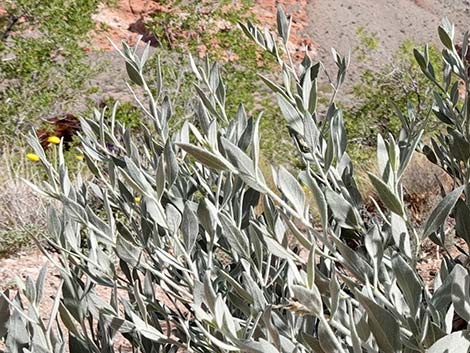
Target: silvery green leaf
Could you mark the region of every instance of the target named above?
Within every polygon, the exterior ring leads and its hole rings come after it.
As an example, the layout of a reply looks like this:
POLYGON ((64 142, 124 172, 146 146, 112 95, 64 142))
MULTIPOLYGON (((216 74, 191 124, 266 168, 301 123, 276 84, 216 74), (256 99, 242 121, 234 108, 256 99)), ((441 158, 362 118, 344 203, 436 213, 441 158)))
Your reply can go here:
POLYGON ((182 218, 181 229, 182 231, 184 244, 188 252, 191 253, 197 239, 199 231, 199 223, 195 213, 192 210, 188 203, 186 203, 184 209, 182 218))
POLYGON ((202 81, 202 77, 197 67, 191 54, 189 52, 189 60, 191 68, 196 77, 198 81, 202 81))
POLYGON ((196 85, 195 84, 196 91, 198 94, 205 108, 212 114, 216 117, 218 117, 220 116, 217 111, 215 107, 211 101, 204 92, 201 88, 196 85))
POLYGON ((124 333, 128 333, 132 331, 135 327, 135 325, 129 321, 112 315, 106 314, 101 314, 105 322, 113 329, 119 332, 124 333))
POLYGON ((364 243, 367 251, 373 262, 376 269, 378 269, 382 261, 383 254, 384 248, 383 239, 380 231, 377 226, 373 226, 365 235, 364 243))
POLYGON ((216 299, 214 308, 214 312, 215 322, 218 327, 221 328, 223 327, 223 322, 225 311, 225 304, 220 294, 219 294, 216 299))
POLYGON ((162 332, 158 331, 155 327, 151 326, 145 322, 138 316, 135 313, 131 312, 131 319, 135 326, 135 330, 144 337, 156 342, 162 343, 166 342, 167 338, 162 332))
POLYGON ((216 346, 223 350, 225 353, 225 351, 229 352, 236 351, 240 351, 240 349, 239 348, 225 342, 218 338, 213 335, 203 327, 200 323, 196 321, 196 324, 200 331, 210 340, 211 344, 216 346))
POLYGON ((168 141, 165 147, 164 152, 164 157, 166 164, 165 162, 166 171, 165 169, 166 180, 168 183, 168 187, 171 187, 175 181, 177 177, 179 170, 178 164, 175 153, 173 149, 173 144, 172 144, 168 141))
POLYGON ((368 315, 368 323, 371 331, 381 351, 385 353, 397 353, 402 352, 402 346, 400 338, 400 334, 399 325, 395 317, 392 316, 387 310, 380 306, 369 298, 357 291, 356 292, 356 299, 359 301, 366 311, 368 315))
POLYGON ((156 179, 155 188, 157 199, 158 200, 160 201, 165 190, 165 182, 166 178, 165 173, 165 167, 164 158, 160 157, 158 160, 156 170, 156 179))
POLYGON ((130 241, 125 239, 121 234, 118 234, 116 238, 116 252, 119 258, 129 265, 133 267, 137 267, 140 257, 141 250, 134 244, 130 241))
POLYGON ((345 266, 359 279, 364 282, 366 278, 372 278, 373 270, 369 264, 361 255, 354 251, 337 238, 333 238, 338 249, 338 250, 344 259, 341 263, 345 266))
POLYGON ((217 137, 218 132, 217 129, 217 120, 213 119, 209 124, 207 128, 207 131, 205 132, 207 137, 206 137, 208 144, 210 148, 216 151, 217 149, 218 144, 217 137))
POLYGON ((259 287, 257 283, 256 283, 248 272, 243 272, 242 276, 243 278, 243 283, 245 288, 252 298, 253 300, 253 312, 258 313, 266 308, 267 302, 264 296, 263 292, 259 287))
POLYGON ((127 73, 132 82, 140 86, 142 86, 144 82, 142 74, 139 68, 133 63, 129 61, 126 61, 126 65, 125 63, 127 73))
POLYGON ((192 156, 198 161, 208 167, 217 170, 224 170, 233 172, 237 172, 236 171, 233 165, 226 159, 222 156, 218 154, 214 153, 202 148, 191 144, 181 143, 176 144, 192 156))
POLYGON ((272 91, 281 95, 287 98, 287 96, 284 88, 283 88, 266 77, 261 74, 257 74, 272 91))
POLYGON ((295 107, 281 94, 277 94, 278 104, 284 117, 287 121, 287 125, 298 134, 302 135, 304 130, 303 125, 302 117, 295 107))
POLYGON ((470 330, 464 330, 462 331, 455 332, 440 339, 431 346, 425 353, 459 353, 468 352, 470 349, 470 330))
POLYGON ((424 228, 423 237, 428 236, 437 231, 440 227, 444 225, 445 221, 460 197, 465 186, 461 186, 445 196, 433 210, 431 214, 427 220, 424 228))
POLYGON ((284 247, 276 240, 267 236, 264 239, 267 248, 269 252, 273 255, 286 260, 292 260, 292 256, 289 254, 288 250, 284 247))
POLYGON ((403 259, 399 254, 395 254, 392 259, 392 268, 394 272, 397 279, 398 284, 410 309, 413 316, 416 316, 422 296, 422 291, 424 286, 422 282, 418 277, 416 273, 403 259))
POLYGON ((310 114, 314 114, 316 112, 317 102, 317 81, 315 78, 312 82, 309 95, 308 98, 308 103, 307 110, 310 114))
POLYGON ((242 286, 242 284, 232 277, 226 272, 219 268, 218 272, 228 281, 238 295, 250 304, 254 303, 253 302, 253 299, 249 292, 242 286))
POLYGON ((280 338, 279 331, 273 324, 272 313, 272 306, 267 306, 262 316, 262 319, 264 323, 265 324, 269 334, 269 341, 273 342, 276 348, 279 349, 281 348, 281 342, 280 338))
POLYGON ((450 136, 453 138, 450 141, 450 151, 454 158, 455 158, 462 162, 466 163, 470 156, 470 144, 464 136, 453 128, 450 132, 450 136))
POLYGON ((213 287, 211 283, 211 275, 210 271, 206 271, 203 284, 204 296, 203 300, 204 302, 212 313, 214 313, 215 307, 216 297, 217 297, 213 287))
POLYGON ((217 209, 211 201, 206 198, 199 203, 199 206, 197 212, 198 217, 199 221, 206 231, 213 236, 219 221, 218 213, 217 209))
POLYGON ((251 117, 247 121, 247 123, 236 145, 241 151, 246 152, 247 152, 252 149, 255 125, 255 119, 251 117))
POLYGON ((262 115, 261 113, 256 120, 253 127, 252 150, 253 167, 256 173, 257 171, 258 173, 258 169, 260 154, 260 146, 259 144, 260 142, 259 127, 262 115))
POLYGON ((182 219, 182 217, 180 213, 176 207, 171 204, 168 204, 165 210, 168 227, 168 228, 172 234, 175 234, 180 226, 182 219))
POLYGON ((277 7, 277 25, 278 33, 283 40, 284 43, 287 43, 289 37, 290 27, 290 23, 287 18, 281 6, 279 4, 277 7))
POLYGON ((443 327, 444 331, 448 334, 452 332, 453 327, 453 323, 455 315, 455 312, 453 304, 451 304, 448 309, 447 313, 446 313, 444 322, 443 327))
POLYGON ((432 306, 444 316, 447 310, 447 309, 452 302, 452 291, 453 283, 462 279, 458 279, 460 273, 462 273, 458 267, 454 267, 452 271, 448 275, 447 273, 445 261, 443 259, 441 266, 441 270, 439 275, 442 279, 442 284, 435 290, 431 299, 432 306))
POLYGON ((304 134, 305 140, 312 153, 315 153, 316 151, 319 140, 320 134, 313 118, 310 114, 306 114, 304 117, 304 134))
POLYGON ((145 197, 143 201, 143 206, 144 211, 148 213, 155 223, 161 226, 166 228, 168 227, 166 223, 165 212, 160 202, 159 202, 154 199, 149 197, 145 197))
POLYGON ((353 206, 341 195, 328 188, 325 191, 325 195, 326 201, 331 209, 335 219, 341 227, 346 228, 353 229, 359 225, 353 206))
POLYGON ((292 285, 291 289, 295 299, 299 301, 299 303, 306 307, 314 316, 322 315, 323 311, 323 305, 321 295, 318 289, 314 283, 310 289, 303 286, 297 285, 292 285))
POLYGON ((233 223, 228 217, 221 213, 219 218, 224 232, 224 236, 227 241, 232 249, 236 254, 241 256, 245 258, 250 258, 249 245, 249 241, 243 232, 239 229, 233 223))
POLYGON ((398 177, 399 179, 403 175, 407 168, 418 145, 421 141, 421 138, 425 130, 421 130, 411 143, 401 155, 400 153, 400 166, 398 172, 398 177))
POLYGON ((380 198, 387 208, 391 211, 401 216, 404 216, 404 211, 403 206, 399 198, 393 190, 391 190, 389 186, 383 181, 371 173, 367 173, 371 182, 378 194, 380 198))
POLYGON ((60 235, 62 228, 61 219, 57 213, 57 211, 55 207, 51 204, 50 204, 47 209, 47 226, 48 232, 54 237, 52 238, 58 239, 60 235))
POLYGON ((154 191, 152 186, 147 179, 144 173, 131 158, 125 157, 126 167, 129 176, 131 177, 135 184, 137 184, 140 189, 146 193, 150 194, 154 191))
POLYGON ((387 166, 389 162, 389 158, 387 146, 381 134, 377 134, 377 163, 379 170, 379 174, 383 179, 384 177, 385 171, 387 166))
POLYGON ((239 148, 231 142, 225 138, 221 138, 222 144, 228 159, 235 167, 234 169, 238 172, 241 179, 250 187, 262 193, 266 193, 266 187, 263 175, 262 175, 261 171, 255 171, 253 167, 253 161, 239 148))
POLYGON ((333 117, 331 121, 330 136, 332 136, 334 145, 335 146, 334 150, 336 153, 335 157, 339 161, 342 157, 346 150, 347 144, 347 137, 341 110, 337 110, 333 117))
POLYGON ((324 165, 323 170, 324 168, 325 173, 330 169, 335 153, 335 147, 333 135, 331 133, 328 135, 326 148, 324 151, 324 165))
POLYGON ((242 133, 245 129, 247 125, 247 115, 243 104, 241 102, 238 107, 237 114, 237 138, 239 139, 242 133))
POLYGON ((297 240, 303 246, 308 249, 312 247, 312 242, 308 239, 308 235, 304 233, 304 231, 299 229, 292 220, 288 219, 290 218, 283 213, 281 215, 282 219, 283 218, 289 229, 297 240))
POLYGON ((442 43, 447 49, 452 51, 456 49, 454 49, 453 40, 453 31, 449 32, 448 31, 449 27, 444 25, 438 27, 438 32, 440 39, 442 43))
POLYGON ((452 301, 456 313, 467 322, 470 322, 470 276, 467 269, 458 264, 455 267, 453 271, 452 294, 452 301))
MULTIPOLYGON (((22 353, 24 348, 28 347, 29 339, 29 335, 27 327, 27 324, 23 318, 18 311, 18 309, 12 309, 9 319, 6 325, 8 330, 5 342, 6 348, 7 346, 9 352, 16 353, 22 353)), ((17 305, 15 306, 22 309, 22 308, 18 294, 12 302, 17 305)))
POLYGON ((338 308, 339 303, 340 299, 340 294, 341 288, 336 275, 336 271, 332 271, 332 274, 331 279, 329 283, 329 288, 331 300, 330 314, 333 318, 338 308))
POLYGON ((285 168, 281 166, 278 172, 278 179, 277 183, 279 189, 282 193, 291 203, 299 215, 303 215, 305 206, 305 195, 300 185, 297 181, 285 168))
POLYGON ((37 278, 35 288, 36 286, 36 296, 35 294, 36 301, 36 305, 38 305, 41 303, 43 294, 44 294, 44 284, 46 279, 47 271, 47 264, 45 264, 41 269, 37 278))
POLYGON ((68 330, 76 336, 80 336, 80 332, 78 328, 75 324, 75 321, 73 317, 69 311, 63 303, 61 301, 59 308, 60 317, 63 323, 67 329, 68 330))
POLYGON ((354 314, 354 310, 352 306, 352 304, 348 303, 349 324, 349 328, 350 328, 353 353, 362 353, 361 342, 361 340, 357 331, 355 319, 354 314))
POLYGON ((326 232, 328 227, 328 205, 324 194, 314 177, 308 172, 302 172, 300 176, 301 180, 306 184, 313 194, 320 216, 323 230, 326 232))
POLYGON ((204 309, 194 304, 192 304, 191 307, 193 311, 195 316, 198 320, 202 322, 206 321, 207 322, 211 322, 213 321, 213 317, 209 311, 205 308, 204 309))
POLYGON ((43 163, 48 163, 46 155, 42 146, 39 142, 39 140, 34 130, 31 130, 27 137, 27 141, 28 143, 31 147, 36 155, 38 155, 43 163))
POLYGON ((406 257, 410 259, 412 258, 411 249, 410 236, 405 222, 402 217, 392 212, 390 219, 392 236, 395 244, 406 257))
POLYGON ((416 61, 420 67, 424 74, 427 70, 427 67, 425 59, 423 55, 420 51, 415 48, 414 50, 413 48, 413 53, 416 61))

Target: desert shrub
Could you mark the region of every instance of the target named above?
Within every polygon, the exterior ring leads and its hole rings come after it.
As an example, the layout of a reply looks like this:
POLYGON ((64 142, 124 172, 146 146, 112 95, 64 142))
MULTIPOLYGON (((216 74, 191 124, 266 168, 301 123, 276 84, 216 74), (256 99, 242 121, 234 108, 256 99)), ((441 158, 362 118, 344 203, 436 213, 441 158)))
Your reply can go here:
POLYGON ((99 0, 64 1, 60 0, 43 1, 33 0, 7 0, 0 5, 5 12, 0 17, 0 134, 7 136, 22 131, 53 113, 63 112, 83 94, 86 81, 91 73, 89 65, 84 62, 86 54, 83 44, 90 30, 96 28, 91 16, 96 10, 99 0))
MULTIPOLYGON (((411 110, 407 114, 416 114, 421 116, 429 111, 433 98, 432 94, 433 85, 421 72, 420 68, 413 55, 413 50, 416 44, 409 40, 403 42, 397 52, 393 54, 391 62, 378 69, 367 68, 361 74, 357 83, 353 85, 351 102, 342 104, 348 108, 345 113, 346 126, 350 136, 356 143, 350 147, 349 153, 354 161, 362 162, 368 160, 373 156, 376 143, 376 137, 378 133, 383 134, 390 132, 396 135, 400 131, 402 123, 399 117, 400 112, 411 110)), ((376 49, 378 39, 374 33, 369 34, 365 30, 360 28, 358 34, 360 44, 356 49, 359 60, 363 61, 367 67, 370 62, 369 52, 376 49)), ((442 70, 439 50, 431 46, 429 50, 429 59, 437 73, 442 70)), ((437 127, 431 123, 427 128, 427 134, 432 132, 437 127)))
POLYGON ((435 86, 433 113, 448 128, 424 151, 433 162, 441 166, 454 180, 453 190, 443 190, 443 197, 431 214, 423 230, 412 227, 404 202, 401 179, 421 138, 427 119, 411 114, 402 114, 403 126, 398 136, 377 137, 377 173, 368 175, 380 199, 374 212, 365 211, 354 177, 354 168, 346 151, 348 141, 341 110, 335 104, 336 93, 344 79, 348 61, 336 52, 337 76, 329 75, 333 92, 326 114, 318 112, 316 84, 321 67, 306 57, 298 67, 285 59, 277 43, 288 40, 289 24, 283 11, 278 9, 278 36, 248 24, 241 27, 247 35, 273 56, 283 69, 281 82, 265 81, 274 92, 304 168, 295 175, 283 168, 273 168, 274 188, 269 187, 259 165, 261 116, 247 117, 242 105, 234 118, 224 110, 227 92, 217 65, 200 66, 190 62, 199 84, 196 119, 175 130, 169 128, 174 110, 158 78, 153 93, 142 72, 148 56, 148 46, 138 55, 138 46, 123 45, 122 51, 131 81, 145 93, 148 103, 140 102, 147 119, 141 122, 142 138, 136 137, 112 116, 107 121, 102 114, 82 121, 81 148, 93 180, 70 176, 60 148, 57 167, 50 163, 33 132, 29 141, 50 178, 35 190, 57 201, 48 208, 49 241, 58 253, 55 257, 43 250, 59 268, 61 281, 48 320, 43 320, 39 312, 46 270, 42 270, 37 281, 20 281, 16 297, 3 293, 0 331, 10 352, 32 351, 62 352, 67 341, 71 352, 113 352, 127 346, 135 352, 386 352, 461 352, 470 349, 468 325, 470 318, 468 287, 469 270, 457 262, 443 240, 453 230, 468 243, 469 200, 468 175, 470 130, 468 65, 454 49, 454 27, 445 22, 438 30, 443 44, 443 85, 438 81, 427 50, 414 52, 419 66, 435 86), (420 241, 429 236, 443 252, 440 270, 431 284, 419 276, 420 241), (305 188, 313 194, 319 216, 317 225, 305 196, 305 188), (453 76, 465 83, 465 94, 458 95, 453 76))

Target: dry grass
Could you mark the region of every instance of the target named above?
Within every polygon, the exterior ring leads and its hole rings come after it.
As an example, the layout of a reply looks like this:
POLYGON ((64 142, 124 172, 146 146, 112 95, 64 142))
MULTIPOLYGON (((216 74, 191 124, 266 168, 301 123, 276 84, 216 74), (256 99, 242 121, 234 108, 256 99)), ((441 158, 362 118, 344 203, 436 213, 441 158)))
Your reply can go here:
POLYGON ((12 143, 6 143, 0 152, 0 233, 0 256, 13 253, 30 244, 30 233, 37 234, 45 230, 46 201, 34 193, 23 181, 23 179, 33 180, 40 180, 39 167, 24 157, 27 152, 27 148, 13 140, 12 143))

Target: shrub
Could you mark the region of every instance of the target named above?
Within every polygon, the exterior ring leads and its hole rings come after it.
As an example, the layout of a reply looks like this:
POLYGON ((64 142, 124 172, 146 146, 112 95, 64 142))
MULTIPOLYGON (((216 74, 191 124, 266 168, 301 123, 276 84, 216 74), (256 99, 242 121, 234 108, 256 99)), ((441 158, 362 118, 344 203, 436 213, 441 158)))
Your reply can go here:
MULTIPOLYGON (((433 85, 421 72, 420 68, 413 55, 414 43, 410 41, 406 41, 401 44, 399 49, 393 56, 391 63, 378 70, 366 69, 360 76, 359 80, 353 87, 352 91, 353 95, 352 104, 344 104, 351 107, 345 112, 345 122, 350 138, 356 142, 348 151, 353 161, 361 162, 370 160, 374 153, 374 149, 377 142, 375 138, 378 133, 384 135, 391 131, 394 135, 399 132, 402 124, 398 116, 400 112, 407 111, 410 104, 412 112, 421 116, 428 112, 433 99, 432 93, 433 85)), ((368 52, 375 49, 377 39, 375 34, 368 34, 363 30, 358 30, 358 34, 361 44, 357 49, 359 59, 369 64, 370 60, 366 57, 368 52)), ((429 47, 429 60, 437 71, 441 71, 439 51, 433 47, 429 47)), ((427 132, 433 131, 436 127, 432 124, 427 127, 427 132)))
POLYGON ((84 86, 92 71, 84 61, 86 55, 83 44, 90 30, 96 28, 91 16, 98 6, 99 0, 75 0, 71 1, 53 0, 48 1, 26 0, 8 0, 1 3, 5 14, 0 16, 0 91, 0 134, 8 135, 15 134, 34 124, 40 119, 64 109, 75 102, 77 96, 84 92, 84 86))
POLYGON ((154 95, 142 73, 148 54, 148 47, 138 56, 138 46, 130 47, 124 43, 122 52, 131 81, 145 92, 149 104, 139 103, 148 118, 141 123, 142 138, 136 138, 111 116, 108 122, 101 116, 83 120, 80 142, 92 179, 70 176, 60 149, 58 169, 49 162, 33 133, 29 140, 50 178, 35 190, 55 200, 48 211, 49 243, 59 252, 56 258, 44 251, 59 268, 61 281, 48 322, 39 315, 45 269, 35 283, 30 279, 20 283, 16 297, 3 294, 1 316, 0 332, 10 351, 61 352, 68 338, 70 352, 113 352, 124 341, 137 352, 379 352, 461 352, 470 349, 469 331, 465 329, 470 319, 469 272, 452 257, 443 240, 452 229, 468 243, 469 225, 468 168, 470 161, 469 136, 469 88, 468 65, 454 50, 454 27, 445 22, 438 30, 443 44, 443 84, 439 84, 427 50, 414 52, 419 66, 435 86, 433 114, 448 127, 424 152, 454 179, 453 191, 445 193, 421 230, 413 228, 404 203, 401 178, 421 138, 427 120, 412 114, 401 116, 403 126, 398 137, 378 137, 378 175, 368 174, 382 205, 373 214, 364 210, 354 177, 354 169, 346 151, 347 139, 341 111, 335 104, 335 95, 345 76, 348 61, 334 51, 338 71, 336 76, 328 75, 333 92, 326 114, 317 112, 316 84, 321 67, 306 57, 297 69, 279 48, 277 40, 287 42, 290 23, 280 8, 278 12, 278 36, 249 24, 241 26, 245 33, 275 58, 282 68, 282 84, 266 80, 267 85, 277 94, 279 105, 304 168, 295 176, 284 168, 273 169, 275 189, 269 187, 259 166, 260 146, 259 128, 262 117, 247 117, 242 105, 235 117, 227 114, 224 105, 227 93, 217 65, 191 65, 199 83, 197 119, 176 130, 169 129, 173 108, 158 78, 154 95), (444 252, 440 270, 432 283, 425 283, 418 271, 420 241, 429 236, 444 252), (304 188, 313 193, 320 222, 314 225, 304 188), (465 83, 465 95, 458 95, 453 76, 465 83), (110 292, 108 299, 97 294, 105 287, 110 292), (454 324, 459 320, 465 324, 459 328, 454 324))

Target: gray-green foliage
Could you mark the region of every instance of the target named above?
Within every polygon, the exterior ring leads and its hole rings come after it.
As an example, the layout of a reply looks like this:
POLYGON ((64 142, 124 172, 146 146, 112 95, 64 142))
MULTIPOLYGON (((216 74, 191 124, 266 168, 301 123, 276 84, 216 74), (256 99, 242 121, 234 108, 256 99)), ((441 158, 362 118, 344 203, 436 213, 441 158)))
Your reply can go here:
POLYGON ((370 215, 362 206, 362 199, 355 182, 353 166, 346 152, 347 138, 341 112, 333 102, 346 73, 348 60, 333 51, 338 70, 337 76, 327 75, 334 90, 326 113, 317 112, 316 83, 323 68, 306 57, 298 68, 277 43, 287 43, 290 24, 279 8, 278 36, 250 25, 241 25, 245 33, 276 58, 283 70, 281 83, 264 80, 275 93, 304 168, 299 172, 273 168, 274 190, 259 166, 259 124, 262 116, 248 118, 241 104, 237 116, 228 116, 223 106, 227 92, 216 65, 190 63, 198 80, 198 108, 193 122, 185 122, 179 130, 168 129, 173 109, 158 78, 154 95, 142 73, 147 54, 125 45, 122 52, 131 80, 143 90, 149 102, 139 102, 148 119, 141 124, 142 137, 134 137, 111 117, 108 122, 100 112, 90 119, 83 119, 80 143, 89 169, 94 177, 90 181, 69 175, 61 152, 57 169, 47 159, 33 133, 29 142, 40 158, 50 179, 35 189, 55 200, 49 208, 49 241, 58 251, 57 257, 48 255, 60 270, 60 284, 49 319, 44 321, 39 314, 45 269, 36 281, 20 281, 16 297, 5 293, 0 301, 0 332, 11 352, 64 352, 67 336, 70 352, 114 352, 124 342, 138 352, 342 352, 463 352, 470 344, 468 330, 453 332, 452 322, 455 314, 467 323, 470 319, 469 271, 446 254, 433 284, 426 284, 417 271, 420 242, 427 235, 443 247, 445 234, 453 228, 445 220, 454 216, 459 235, 467 238, 469 197, 466 145, 469 140, 469 88, 468 68, 453 48, 453 28, 447 24, 438 29, 444 44, 444 82, 451 82, 455 74, 466 84, 465 97, 455 94, 454 86, 439 86, 425 53, 415 52, 424 73, 436 84, 434 112, 450 129, 425 151, 454 178, 454 190, 441 200, 423 230, 414 229, 403 201, 403 188, 400 181, 420 140, 426 120, 412 115, 402 116, 404 126, 398 138, 378 136, 378 172, 369 176, 383 205, 370 215), (313 224, 313 211, 306 199, 305 189, 313 193, 320 224, 313 224))

